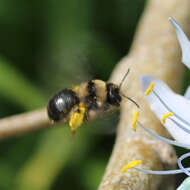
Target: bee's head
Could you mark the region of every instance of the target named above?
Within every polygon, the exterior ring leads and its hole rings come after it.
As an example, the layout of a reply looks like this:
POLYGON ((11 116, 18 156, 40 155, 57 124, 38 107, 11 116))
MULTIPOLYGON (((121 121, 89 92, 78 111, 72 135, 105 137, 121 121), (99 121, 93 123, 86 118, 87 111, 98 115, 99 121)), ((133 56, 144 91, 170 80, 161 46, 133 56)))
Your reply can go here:
POLYGON ((119 86, 116 85, 112 83, 107 83, 107 99, 108 103, 114 106, 120 106, 121 99, 122 99, 120 95, 120 90, 119 86))
POLYGON ((128 68, 128 70, 121 81, 118 87, 117 85, 116 85, 112 83, 108 83, 107 86, 107 96, 108 102, 112 105, 116 106, 120 106, 120 105, 122 98, 120 97, 123 97, 131 101, 132 102, 139 108, 139 105, 131 98, 122 93, 121 90, 122 85, 126 78, 129 73, 130 70, 128 68))

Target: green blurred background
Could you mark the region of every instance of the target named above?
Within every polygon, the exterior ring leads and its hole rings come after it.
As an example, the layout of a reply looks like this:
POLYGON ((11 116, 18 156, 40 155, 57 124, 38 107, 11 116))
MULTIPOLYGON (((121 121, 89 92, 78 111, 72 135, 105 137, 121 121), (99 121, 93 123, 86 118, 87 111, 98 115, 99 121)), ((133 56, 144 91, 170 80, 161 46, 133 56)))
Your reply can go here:
MULTIPOLYGON (((39 1, 11 0, 0 0, 0 117, 3 117, 39 108, 46 106, 48 99, 57 91, 63 88, 78 84, 82 81, 94 78, 105 80, 108 79, 113 68, 122 57, 127 54, 131 44, 136 26, 144 7, 145 1, 141 0, 112 0, 108 1, 102 0, 54 0, 39 1)), ((6 140, 0 142, 0 190, 59 190, 63 189, 76 190, 83 190, 96 189, 100 181, 109 158, 114 142, 115 137, 114 133, 116 124, 119 118, 116 114, 114 117, 107 116, 84 125, 77 132, 75 136, 71 134, 69 128, 63 125, 55 127, 49 130, 45 130, 6 140), (97 129, 96 125, 103 126, 97 129), (104 125, 108 127, 103 128, 104 125)))
MULTIPOLYGON (((105 80, 109 78, 110 74, 114 67, 121 58, 126 55, 129 50, 134 34, 135 29, 142 12, 145 5, 145 0, 112 0, 108 1, 104 0, 54 0, 39 1, 11 0, 0 0, 0 117, 3 117, 39 108, 46 106, 48 99, 55 92, 63 88, 78 84, 82 81, 94 78, 105 80)), ((114 142, 115 137, 114 133, 116 124, 119 118, 118 115, 110 115, 86 124, 77 131, 76 135, 72 136, 68 127, 60 126, 55 127, 49 130, 45 130, 14 138, 5 140, 0 142, 0 190, 60 190, 64 189, 75 190, 90 190, 97 189, 110 155, 114 142), (103 127, 96 128, 96 125, 103 127)))

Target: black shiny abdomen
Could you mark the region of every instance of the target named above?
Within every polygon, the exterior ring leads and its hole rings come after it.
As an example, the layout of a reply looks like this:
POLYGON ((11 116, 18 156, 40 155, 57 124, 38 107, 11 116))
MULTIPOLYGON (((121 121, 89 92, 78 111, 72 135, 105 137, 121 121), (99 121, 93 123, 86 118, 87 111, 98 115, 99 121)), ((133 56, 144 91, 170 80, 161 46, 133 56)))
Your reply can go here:
POLYGON ((107 92, 107 101, 110 105, 119 107, 121 102, 120 90, 118 86, 117 86, 112 83, 108 83, 106 84, 107 92))
POLYGON ((73 91, 69 89, 64 89, 53 96, 50 100, 47 107, 48 115, 50 119, 50 120, 57 121, 58 121, 66 117, 73 107, 74 105, 79 104, 79 99, 74 91, 73 91))

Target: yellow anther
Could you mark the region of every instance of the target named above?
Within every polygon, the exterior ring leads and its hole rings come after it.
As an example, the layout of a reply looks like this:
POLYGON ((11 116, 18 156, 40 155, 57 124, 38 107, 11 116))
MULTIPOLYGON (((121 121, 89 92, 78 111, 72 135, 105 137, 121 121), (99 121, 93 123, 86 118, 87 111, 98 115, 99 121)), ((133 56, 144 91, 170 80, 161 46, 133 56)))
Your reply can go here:
POLYGON ((76 92, 78 91, 78 86, 73 86, 72 89, 75 93, 76 92))
POLYGON ((142 160, 136 160, 132 161, 126 165, 122 168, 122 173, 127 171, 127 170, 135 167, 142 163, 142 160))
POLYGON ((69 123, 70 129, 71 127, 72 132, 75 132, 77 129, 83 122, 86 110, 86 109, 83 104, 80 104, 78 109, 77 112, 75 112, 71 115, 69 123))
POLYGON ((170 112, 162 116, 161 122, 164 124, 165 123, 167 118, 174 115, 174 113, 170 112))
POLYGON ((135 132, 136 130, 136 123, 139 115, 139 111, 136 111, 133 117, 132 122, 132 128, 135 132))
POLYGON ((152 81, 149 86, 145 92, 145 95, 149 95, 149 94, 152 90, 154 86, 154 83, 152 81))

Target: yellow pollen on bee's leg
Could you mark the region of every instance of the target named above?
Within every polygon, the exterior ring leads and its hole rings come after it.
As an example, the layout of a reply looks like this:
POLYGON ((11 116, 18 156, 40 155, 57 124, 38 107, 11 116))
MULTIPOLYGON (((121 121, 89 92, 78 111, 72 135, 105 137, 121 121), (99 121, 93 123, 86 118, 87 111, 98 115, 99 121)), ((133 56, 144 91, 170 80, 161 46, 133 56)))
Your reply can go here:
POLYGON ((132 161, 123 167, 121 171, 122 171, 122 173, 126 172, 127 170, 135 167, 142 163, 142 160, 135 160, 133 161, 132 161))
POLYGON ((152 90, 154 87, 154 83, 152 81, 147 89, 146 88, 145 95, 149 95, 149 94, 152 90))
POLYGON ((86 110, 85 106, 83 104, 79 104, 78 111, 73 113, 72 114, 69 121, 69 125, 71 129, 72 132, 75 132, 79 126, 83 123, 84 117, 86 110))
POLYGON ((170 112, 168 113, 164 115, 163 114, 161 121, 163 125, 165 123, 167 118, 174 115, 174 113, 170 112))
POLYGON ((136 123, 139 115, 139 111, 136 111, 133 117, 132 122, 132 128, 135 132, 136 130, 136 123))
POLYGON ((73 86, 72 89, 75 93, 76 92, 78 91, 78 86, 73 86))

